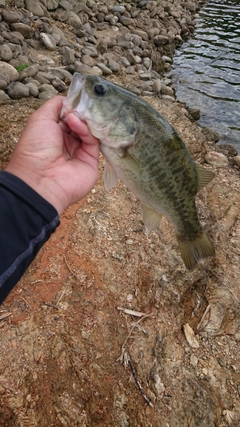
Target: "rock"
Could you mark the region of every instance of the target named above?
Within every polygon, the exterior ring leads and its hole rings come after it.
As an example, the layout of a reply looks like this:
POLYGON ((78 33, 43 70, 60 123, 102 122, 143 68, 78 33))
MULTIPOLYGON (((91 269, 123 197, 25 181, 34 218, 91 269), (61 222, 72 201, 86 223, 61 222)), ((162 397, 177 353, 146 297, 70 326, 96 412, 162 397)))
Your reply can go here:
POLYGON ((9 103, 11 100, 9 96, 2 90, 0 90, 0 105, 3 104, 9 103))
POLYGON ((43 44, 46 49, 51 50, 55 50, 56 48, 56 41, 54 37, 48 34, 44 33, 40 33, 40 36, 43 44))
POLYGON ((71 3, 66 0, 60 0, 59 5, 61 7, 66 10, 70 10, 69 11, 73 10, 73 7, 71 3))
POLYGON ((232 145, 228 144, 218 144, 216 148, 217 150, 228 157, 233 157, 238 155, 238 153, 236 149, 232 145))
POLYGON ((98 63, 96 64, 99 69, 103 72, 103 74, 107 75, 111 75, 112 74, 112 70, 102 63, 98 63))
POLYGON ((53 86, 58 92, 62 92, 66 90, 67 88, 66 84, 60 79, 56 77, 56 78, 51 81, 53 82, 51 82, 53 86))
POLYGON ((29 94, 30 92, 28 87, 22 83, 18 81, 16 82, 11 82, 8 86, 6 90, 8 95, 12 98, 15 99, 19 99, 29 97, 29 94))
POLYGON ((10 48, 7 44, 4 44, 0 45, 0 60, 2 61, 9 62, 12 58, 13 57, 12 52, 10 48))
POLYGON ((141 37, 143 39, 141 40, 147 41, 149 40, 149 36, 148 36, 147 32, 144 31, 139 29, 134 29, 134 35, 137 35, 141 37))
POLYGON ((29 89, 29 94, 34 97, 38 97, 39 93, 39 90, 37 85, 32 82, 28 82, 27 84, 26 82, 26 85, 29 89))
POLYGON ((78 29, 81 27, 82 23, 81 19, 80 18, 75 12, 71 11, 68 12, 68 17, 66 22, 73 27, 73 28, 78 29))
POLYGON ((75 59, 75 54, 74 50, 66 46, 65 46, 61 49, 62 57, 62 64, 64 65, 68 65, 74 63, 75 59))
POLYGON ((67 46, 71 48, 72 46, 72 44, 68 41, 63 32, 56 26, 54 25, 51 27, 52 33, 51 32, 52 38, 53 36, 56 41, 56 44, 60 46, 67 46))
POLYGON ((169 95, 162 95, 162 99, 166 100, 167 101, 174 102, 175 100, 175 98, 169 95))
POLYGON ((19 74, 17 70, 11 65, 5 62, 0 61, 0 75, 2 80, 6 81, 7 85, 8 84, 13 81, 17 80, 17 79, 19 76, 19 74))
POLYGON ((108 23, 109 21, 111 25, 114 26, 116 25, 118 21, 118 17, 112 14, 107 15, 105 17, 105 19, 108 23))
POLYGON ((109 59, 107 63, 107 67, 109 67, 112 71, 113 72, 117 73, 120 69, 120 66, 118 62, 112 59, 109 59))
POLYGON ((196 349, 199 348, 199 343, 195 335, 193 330, 189 324, 188 323, 184 325, 183 328, 186 339, 188 343, 191 347, 196 349))
POLYGON ((6 0, 0 0, 0 8, 5 7, 6 3, 6 0))
POLYGON ((151 78, 151 73, 147 72, 144 72, 140 71, 139 76, 140 79, 146 81, 150 80, 151 78))
POLYGON ((172 96, 174 95, 174 90, 170 87, 164 84, 162 84, 161 91, 161 93, 165 95, 172 96))
POLYGON ((15 31, 19 32, 25 38, 31 38, 32 33, 31 26, 21 23, 14 23, 9 27, 15 31))
POLYGON ((218 167, 228 167, 229 165, 228 159, 227 158, 224 154, 216 152, 217 151, 210 151, 212 152, 208 152, 205 157, 205 161, 211 165, 218 167))
POLYGON ((39 69, 39 64, 35 64, 31 65, 27 68, 26 67, 25 71, 28 77, 34 77, 37 73, 39 69))
POLYGON ((126 57, 130 65, 134 65, 136 64, 136 60, 134 55, 131 51, 127 51, 122 54, 126 57))
POLYGON ((7 86, 7 84, 5 80, 0 79, 0 90, 5 90, 7 86))
POLYGON ((153 83, 153 84, 152 88, 154 92, 159 93, 160 93, 161 89, 161 81, 160 79, 156 79, 153 83))
POLYGON ((52 91, 44 91, 40 93, 38 97, 43 100, 46 101, 50 99, 57 94, 52 93, 52 91))
POLYGON ((54 70, 53 68, 53 74, 61 80, 62 80, 66 83, 70 83, 72 79, 72 74, 66 70, 64 69, 59 68, 55 68, 54 70))
POLYGON ((26 9, 34 15, 39 17, 43 17, 44 15, 44 11, 40 4, 32 0, 25 0, 25 5, 26 9))
POLYGON ((86 46, 88 47, 84 47, 82 50, 82 54, 84 55, 88 55, 92 57, 98 57, 98 52, 96 48, 92 46, 86 46))
POLYGON ((38 71, 37 75, 35 77, 37 80, 42 79, 44 79, 48 81, 49 82, 50 82, 55 79, 55 75, 53 73, 45 71, 38 71))
POLYGON ((159 36, 155 36, 153 39, 154 44, 157 46, 159 46, 164 45, 169 43, 169 38, 167 36, 161 35, 157 35, 159 36))
POLYGON ((189 113, 192 117, 194 120, 199 120, 200 118, 200 110, 195 108, 189 108, 189 113))
POLYGON ((134 22, 131 18, 129 18, 123 15, 120 17, 120 21, 124 26, 128 26, 133 25, 133 21, 134 22))
POLYGON ((65 9, 59 8, 52 14, 54 15, 52 15, 54 19, 59 21, 62 22, 66 22, 68 18, 68 13, 65 9))
MULTIPOLYGON (((96 62, 95 58, 94 60, 90 55, 83 55, 81 58, 81 60, 84 65, 88 65, 90 67, 94 66, 96 62)), ((73 60, 72 62, 74 62, 73 60)))
POLYGON ((38 88, 39 92, 39 99, 46 100, 47 100, 54 96, 58 94, 58 92, 52 85, 48 84, 43 84, 38 88))
POLYGON ((196 7, 194 3, 189 1, 188 1, 184 3, 182 3, 182 6, 190 11, 190 12, 195 13, 196 11, 196 7))
POLYGON ((234 157, 233 156, 233 160, 234 164, 240 168, 240 156, 238 155, 234 157))
POLYGON ((4 40, 11 42, 9 43, 18 44, 22 44, 20 43, 24 40, 24 36, 21 33, 17 32, 7 32, 3 31, 2 34, 2 36, 6 39, 4 40))
POLYGON ((57 9, 58 7, 58 1, 56 0, 47 0, 46 6, 49 11, 53 11, 57 9))
POLYGON ((116 5, 112 7, 111 12, 114 13, 118 13, 123 14, 125 11, 126 10, 125 6, 121 5, 116 5))
POLYGON ((23 16, 23 14, 19 11, 16 10, 16 11, 5 9, 1 12, 4 21, 8 23, 9 24, 19 22, 22 20, 23 16))
POLYGON ((92 68, 87 65, 85 65, 80 62, 76 61, 75 64, 75 71, 80 73, 83 74, 88 74, 101 76, 102 75, 102 71, 97 67, 92 67, 92 68))
POLYGON ((122 62, 121 63, 126 67, 129 67, 130 65, 130 64, 127 58, 123 56, 118 59, 122 62))

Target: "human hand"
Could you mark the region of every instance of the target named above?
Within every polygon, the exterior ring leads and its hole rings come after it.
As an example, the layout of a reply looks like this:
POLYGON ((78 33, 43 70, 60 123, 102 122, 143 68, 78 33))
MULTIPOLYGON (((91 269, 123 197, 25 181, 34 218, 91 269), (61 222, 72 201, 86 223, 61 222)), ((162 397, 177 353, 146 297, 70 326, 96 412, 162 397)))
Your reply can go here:
POLYGON ((44 103, 41 107, 30 116, 11 158, 6 170, 15 175, 24 181, 56 208, 59 214, 70 205, 81 199, 87 195, 94 185, 98 177, 99 144, 97 139, 91 135, 89 130, 86 124, 80 121, 72 113, 67 117, 67 124, 59 123, 59 115, 61 110, 64 97, 57 96, 44 103))

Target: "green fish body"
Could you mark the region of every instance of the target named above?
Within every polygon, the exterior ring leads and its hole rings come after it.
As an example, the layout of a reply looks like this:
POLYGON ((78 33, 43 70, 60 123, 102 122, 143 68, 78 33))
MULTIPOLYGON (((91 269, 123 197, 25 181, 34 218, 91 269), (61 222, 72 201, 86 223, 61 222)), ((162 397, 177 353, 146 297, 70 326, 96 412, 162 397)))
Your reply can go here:
POLYGON ((155 230, 159 225, 162 214, 166 216, 174 226, 182 258, 187 268, 191 271, 200 259, 215 255, 214 248, 208 237, 202 228, 198 218, 195 202, 195 197, 198 191, 202 188, 214 177, 213 173, 195 164, 188 152, 183 142, 174 129, 153 107, 136 95, 126 90, 121 87, 96 76, 83 76, 76 73, 73 78, 61 115, 62 119, 71 112, 87 123, 92 134, 99 138, 101 150, 107 161, 104 173, 105 188, 109 190, 116 185, 119 178, 127 186, 140 201, 142 206, 144 224, 148 230, 155 230))

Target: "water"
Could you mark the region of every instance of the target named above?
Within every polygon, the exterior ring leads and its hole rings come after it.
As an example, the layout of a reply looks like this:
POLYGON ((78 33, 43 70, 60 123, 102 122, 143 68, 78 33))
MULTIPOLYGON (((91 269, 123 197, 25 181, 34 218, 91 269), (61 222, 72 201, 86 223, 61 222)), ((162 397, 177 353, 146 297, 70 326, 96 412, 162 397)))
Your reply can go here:
POLYGON ((185 102, 188 107, 196 108, 201 111, 200 124, 218 132, 221 136, 219 143, 225 143, 233 145, 240 152, 240 0, 231 1, 221 0, 210 0, 201 10, 196 18, 197 23, 193 37, 182 45, 176 52, 173 63, 173 79, 177 84, 176 94, 179 101, 185 102))

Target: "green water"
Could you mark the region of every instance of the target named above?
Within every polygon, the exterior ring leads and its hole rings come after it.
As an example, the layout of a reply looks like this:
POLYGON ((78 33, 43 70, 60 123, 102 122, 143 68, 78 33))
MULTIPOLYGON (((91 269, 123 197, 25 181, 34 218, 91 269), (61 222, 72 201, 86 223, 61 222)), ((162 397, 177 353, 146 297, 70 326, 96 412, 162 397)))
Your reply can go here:
POLYGON ((177 84, 176 94, 179 101, 184 102, 190 107, 197 108, 201 111, 200 124, 216 131, 221 135, 220 143, 233 144, 240 154, 240 1, 230 1, 210 0, 201 10, 197 16, 197 23, 193 37, 182 45, 175 55, 173 65, 173 81, 177 84))

